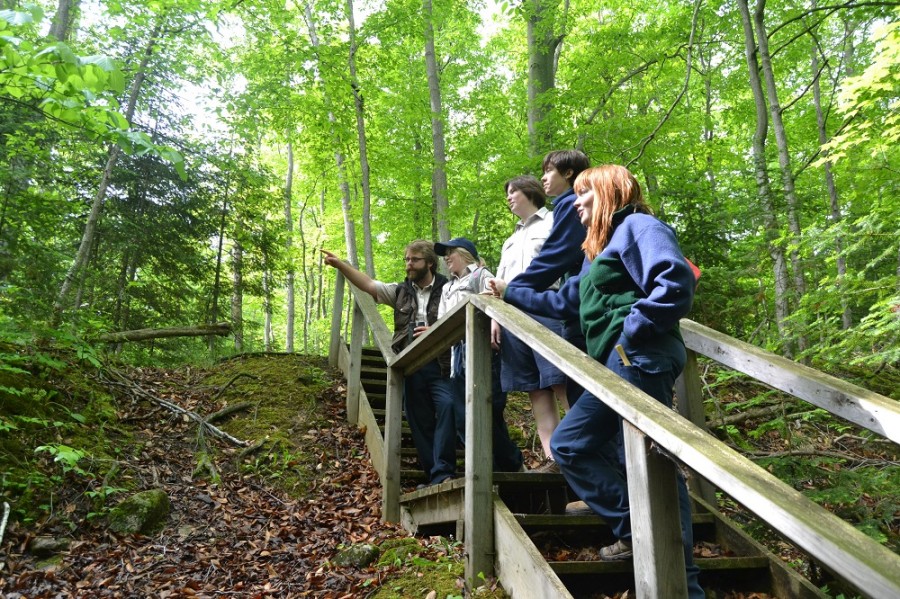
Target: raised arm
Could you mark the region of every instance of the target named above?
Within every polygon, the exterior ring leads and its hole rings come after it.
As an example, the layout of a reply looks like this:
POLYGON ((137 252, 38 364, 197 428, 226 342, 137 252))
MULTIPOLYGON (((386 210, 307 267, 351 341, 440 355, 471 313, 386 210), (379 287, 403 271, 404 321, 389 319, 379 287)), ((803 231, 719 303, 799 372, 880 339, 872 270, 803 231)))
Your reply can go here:
POLYGON ((377 294, 375 281, 371 277, 352 266, 349 262, 342 260, 332 252, 323 249, 319 249, 324 255, 324 262, 328 265, 338 270, 354 285, 361 290, 368 293, 377 301, 377 294))

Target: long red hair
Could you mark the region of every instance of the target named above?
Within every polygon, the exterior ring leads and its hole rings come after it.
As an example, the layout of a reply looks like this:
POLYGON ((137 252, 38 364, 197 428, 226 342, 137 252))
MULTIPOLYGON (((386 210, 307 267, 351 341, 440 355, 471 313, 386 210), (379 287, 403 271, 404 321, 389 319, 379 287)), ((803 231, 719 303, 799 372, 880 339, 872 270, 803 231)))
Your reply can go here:
POLYGON ((582 246, 587 257, 592 261, 607 245, 612 232, 613 213, 631 204, 636 212, 653 214, 652 209, 646 204, 639 184, 634 176, 627 168, 617 165, 602 165, 582 171, 575 180, 573 187, 576 194, 581 195, 592 189, 594 195, 591 218, 588 225, 586 238, 582 246))

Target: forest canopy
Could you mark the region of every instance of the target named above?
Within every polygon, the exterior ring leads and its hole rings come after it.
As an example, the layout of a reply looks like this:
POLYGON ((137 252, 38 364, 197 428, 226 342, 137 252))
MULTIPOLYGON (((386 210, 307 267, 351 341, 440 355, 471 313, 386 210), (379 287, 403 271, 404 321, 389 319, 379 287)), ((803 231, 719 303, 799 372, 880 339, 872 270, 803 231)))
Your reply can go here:
MULTIPOLYGON (((57 331, 93 338, 104 332, 231 322, 234 337, 209 339, 209 349, 218 352, 260 349, 322 353, 326 348, 334 272, 323 267, 318 247, 335 251, 371 274, 390 282, 402 278, 402 248, 411 240, 469 236, 493 267, 516 219, 507 210, 503 182, 520 174, 540 175, 541 157, 551 149, 579 148, 596 164, 623 163, 637 175, 657 215, 675 227, 686 255, 704 270, 692 318, 748 342, 833 370, 895 368, 900 354, 900 242, 898 236, 900 33, 897 2, 727 1, 601 3, 595 0, 300 2, 178 0, 119 2, 64 0, 32 4, 0 0, 0 328, 57 331)), ((194 339, 161 343, 164 352, 190 351, 194 339)), ((142 356, 153 345, 119 347, 142 356)))

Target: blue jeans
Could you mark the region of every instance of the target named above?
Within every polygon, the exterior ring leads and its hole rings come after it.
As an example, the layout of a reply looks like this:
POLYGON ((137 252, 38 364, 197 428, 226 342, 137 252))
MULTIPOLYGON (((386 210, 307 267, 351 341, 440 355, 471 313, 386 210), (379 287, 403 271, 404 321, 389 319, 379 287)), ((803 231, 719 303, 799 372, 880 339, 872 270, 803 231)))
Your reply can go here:
MULTIPOLYGON (((492 377, 492 433, 493 455, 493 470, 499 472, 517 472, 523 464, 524 459, 520 448, 511 440, 504 416, 505 407, 507 402, 507 394, 502 391, 499 374, 500 368, 499 353, 493 352, 491 361, 492 377)), ((456 410, 456 426, 458 438, 465 444, 465 378, 464 359, 456 360, 457 353, 464 355, 464 344, 460 344, 462 347, 459 352, 454 351, 454 375, 453 379, 456 410)))
POLYGON ((430 483, 438 483, 456 475, 456 432, 454 398, 451 379, 442 375, 437 361, 432 361, 405 379, 404 396, 404 411, 409 425, 420 463, 430 483))
MULTIPOLYGON (((563 419, 551 438, 551 451, 568 483, 577 496, 606 521, 617 538, 631 540, 630 511, 624 455, 621 419, 612 409, 590 393, 584 392, 563 419)), ((681 341, 666 339, 655 340, 638 348, 629 348, 624 337, 619 339, 633 365, 625 367, 617 352, 612 351, 604 366, 667 406, 672 404, 674 383, 684 366, 685 352, 681 341)), ((705 596, 698 582, 699 569, 693 562, 693 538, 690 500, 684 480, 679 474, 677 480, 679 504, 689 597, 699 599, 705 596)))

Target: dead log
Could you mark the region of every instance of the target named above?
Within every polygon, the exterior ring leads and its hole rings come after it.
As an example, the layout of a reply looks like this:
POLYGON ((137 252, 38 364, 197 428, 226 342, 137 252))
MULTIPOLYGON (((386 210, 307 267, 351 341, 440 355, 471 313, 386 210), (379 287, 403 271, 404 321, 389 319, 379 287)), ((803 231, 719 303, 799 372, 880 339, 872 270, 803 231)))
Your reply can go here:
POLYGON ((224 336, 232 332, 231 323, 221 321, 221 323, 183 327, 174 327, 153 329, 151 328, 100 334, 99 341, 116 343, 130 341, 140 341, 150 339, 174 337, 201 336, 207 336, 211 335, 224 336))

